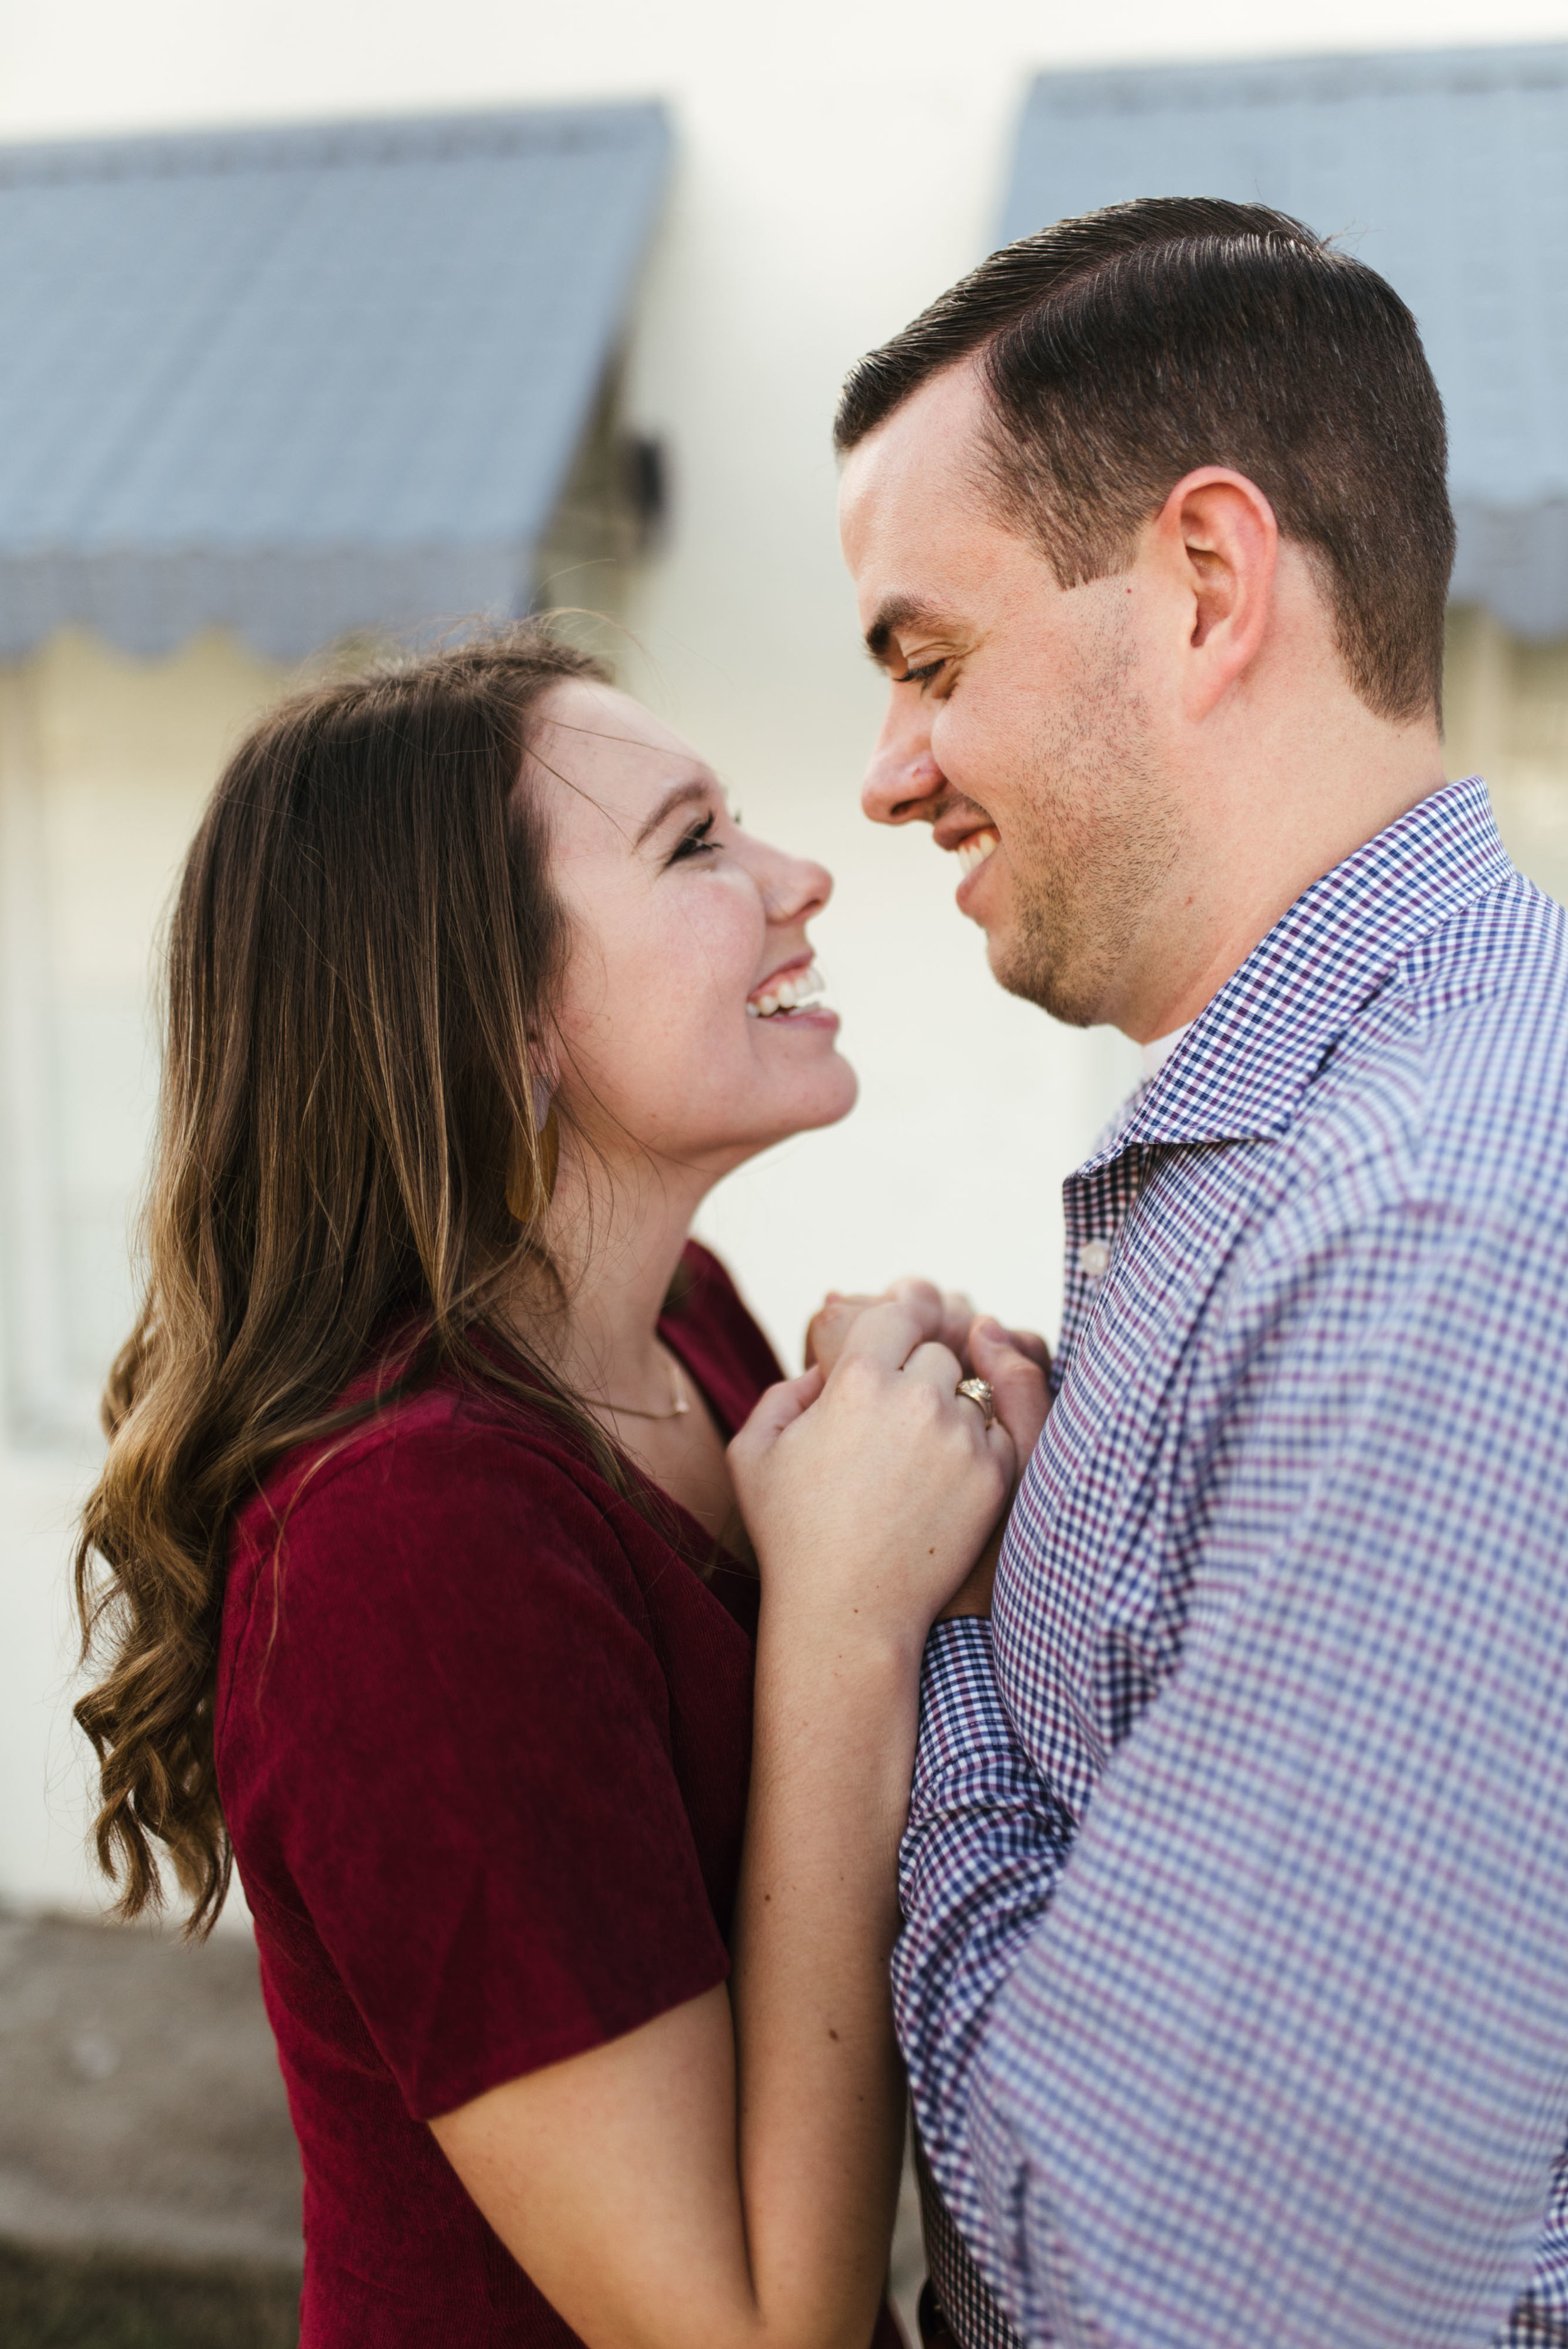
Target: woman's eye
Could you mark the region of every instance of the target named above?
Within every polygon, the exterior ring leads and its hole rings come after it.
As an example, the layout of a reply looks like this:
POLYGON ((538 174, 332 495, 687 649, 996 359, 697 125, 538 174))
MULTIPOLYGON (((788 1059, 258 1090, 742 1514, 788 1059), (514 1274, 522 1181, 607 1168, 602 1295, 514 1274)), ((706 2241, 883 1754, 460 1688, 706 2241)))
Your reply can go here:
POLYGON ((716 819, 711 812, 689 828, 676 845, 668 861, 673 863, 695 856, 717 853, 719 844, 709 839, 716 819))

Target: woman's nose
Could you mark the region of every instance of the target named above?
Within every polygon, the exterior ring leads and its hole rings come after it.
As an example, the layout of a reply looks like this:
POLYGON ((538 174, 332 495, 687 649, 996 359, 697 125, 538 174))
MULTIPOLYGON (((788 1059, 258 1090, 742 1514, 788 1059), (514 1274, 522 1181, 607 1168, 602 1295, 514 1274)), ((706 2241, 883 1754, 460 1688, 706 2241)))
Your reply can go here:
POLYGON ((862 784, 861 809, 872 821, 888 824, 934 819, 936 805, 945 788, 945 779, 932 751, 930 738, 930 712, 916 695, 895 690, 891 694, 888 710, 862 784))
POLYGON ((830 897, 834 881, 826 868, 814 861, 775 852, 770 860, 771 868, 765 877, 765 899, 769 920, 778 926, 795 926, 804 924, 822 910, 830 897))

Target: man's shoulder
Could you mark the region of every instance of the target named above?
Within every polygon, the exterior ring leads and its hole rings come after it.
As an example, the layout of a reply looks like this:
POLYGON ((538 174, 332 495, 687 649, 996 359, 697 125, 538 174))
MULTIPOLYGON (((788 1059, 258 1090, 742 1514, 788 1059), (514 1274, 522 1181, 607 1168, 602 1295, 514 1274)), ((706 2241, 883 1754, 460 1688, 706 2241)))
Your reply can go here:
POLYGON ((1517 871, 1457 907, 1404 949, 1391 974, 1386 998, 1416 1027, 1434 1030, 1468 1019, 1506 1033, 1519 1030, 1549 1003, 1568 1001, 1568 921, 1561 905, 1517 871))
POLYGON ((1364 1179, 1380 1168, 1382 1194, 1463 1211, 1561 1217, 1568 1206, 1568 926, 1562 908, 1522 876, 1515 875, 1454 912, 1408 948, 1323 1071, 1301 1137, 1306 1162, 1330 1160, 1364 1179))

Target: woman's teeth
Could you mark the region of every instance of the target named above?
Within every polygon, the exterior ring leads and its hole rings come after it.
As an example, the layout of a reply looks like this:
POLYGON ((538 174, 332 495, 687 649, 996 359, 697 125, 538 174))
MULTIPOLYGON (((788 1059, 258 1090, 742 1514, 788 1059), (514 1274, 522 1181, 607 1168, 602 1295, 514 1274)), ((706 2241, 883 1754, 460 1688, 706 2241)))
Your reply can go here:
POLYGON ((995 829, 985 828, 972 833, 959 843, 955 853, 965 878, 986 860, 999 845, 999 836, 995 829))
POLYGON ((823 993, 823 982, 818 971, 812 967, 769 983, 767 990, 748 999, 746 1008, 748 1017, 768 1018, 797 1009, 823 993))

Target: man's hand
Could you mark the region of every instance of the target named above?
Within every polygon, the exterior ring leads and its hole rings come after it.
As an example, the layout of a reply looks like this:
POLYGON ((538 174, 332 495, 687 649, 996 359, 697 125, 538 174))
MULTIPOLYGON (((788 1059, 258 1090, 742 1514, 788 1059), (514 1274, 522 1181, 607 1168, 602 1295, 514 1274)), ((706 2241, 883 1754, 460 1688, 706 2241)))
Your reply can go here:
MULTIPOLYGON (((1020 1477, 1043 1428, 1049 1407, 1049 1350, 1037 1333, 1006 1331, 991 1317, 979 1317, 972 1325, 965 1348, 975 1373, 991 1382, 997 1417, 1012 1435, 1020 1477)), ((971 1572, 941 1612, 939 1619, 990 1613, 995 1572, 1007 1522, 1006 1512, 999 1519, 971 1572)))
POLYGON ((923 1314, 933 1309, 938 1317, 934 1331, 935 1340, 947 1347, 962 1362, 964 1376, 971 1370, 965 1352, 975 1310, 972 1301, 961 1292, 941 1292, 930 1282, 912 1277, 898 1280, 879 1295, 830 1291, 807 1327, 804 1359, 807 1369, 820 1365, 825 1375, 831 1372, 857 1320, 868 1309, 901 1299, 918 1303, 923 1314))
MULTIPOLYGON (((922 1311, 934 1308, 941 1317, 935 1338, 959 1359, 964 1375, 991 1375, 978 1367, 971 1350, 972 1331, 984 1327, 995 1330, 1001 1327, 990 1317, 976 1317, 972 1301, 964 1292, 940 1290, 924 1279, 911 1278, 900 1280, 880 1295, 830 1291, 807 1327, 804 1359, 807 1369, 820 1365, 825 1374, 831 1372, 859 1317, 871 1308, 897 1299, 919 1300, 922 1311)), ((1050 1358, 1045 1340, 1033 1331, 1014 1330, 1004 1332, 1018 1350, 1048 1373, 1050 1358)))

